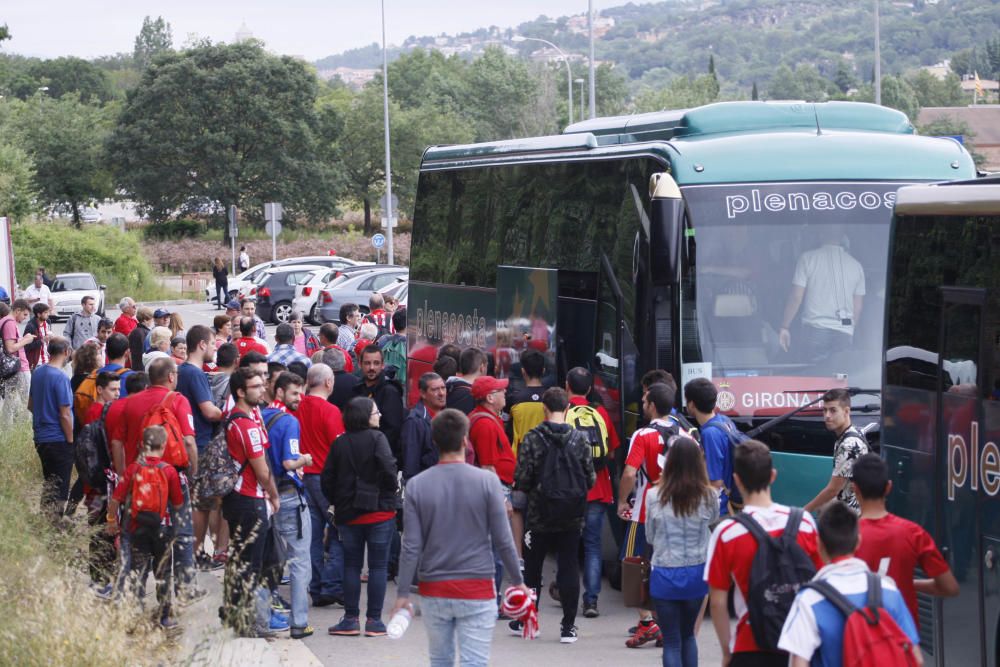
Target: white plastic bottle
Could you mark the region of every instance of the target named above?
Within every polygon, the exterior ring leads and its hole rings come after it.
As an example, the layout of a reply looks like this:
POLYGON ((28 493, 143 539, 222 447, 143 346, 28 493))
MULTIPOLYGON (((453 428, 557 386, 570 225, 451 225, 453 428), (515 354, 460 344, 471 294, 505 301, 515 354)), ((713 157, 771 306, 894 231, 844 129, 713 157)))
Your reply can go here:
POLYGON ((387 634, 390 639, 400 639, 406 631, 412 619, 412 615, 408 609, 404 608, 398 611, 390 620, 387 626, 387 634))

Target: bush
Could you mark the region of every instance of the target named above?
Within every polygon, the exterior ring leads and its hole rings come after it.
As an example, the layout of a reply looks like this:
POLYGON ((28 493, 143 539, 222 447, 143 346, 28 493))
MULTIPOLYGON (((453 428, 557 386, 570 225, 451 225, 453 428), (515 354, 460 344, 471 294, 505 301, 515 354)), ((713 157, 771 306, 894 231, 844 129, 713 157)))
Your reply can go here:
POLYGON ((150 223, 143 227, 143 238, 153 241, 175 240, 187 238, 197 238, 203 235, 205 231, 204 225, 198 221, 187 219, 178 219, 164 222, 150 223))
POLYGON ((89 529, 81 512, 63 530, 55 530, 39 512, 40 464, 32 444, 30 421, 23 420, 0 433, 0 604, 9 611, 0 627, 0 641, 4 648, 0 663, 11 665, 62 665, 66 666, 167 664, 176 653, 136 604, 115 605, 101 602, 88 590, 85 557, 89 529))
POLYGON ((18 283, 23 286, 30 284, 37 266, 44 266, 53 278, 56 273, 79 272, 92 272, 100 283, 107 285, 106 304, 113 304, 126 295, 141 300, 161 299, 163 292, 135 236, 104 225, 90 225, 78 230, 67 224, 55 222, 51 223, 26 223, 12 226, 12 236, 18 283))

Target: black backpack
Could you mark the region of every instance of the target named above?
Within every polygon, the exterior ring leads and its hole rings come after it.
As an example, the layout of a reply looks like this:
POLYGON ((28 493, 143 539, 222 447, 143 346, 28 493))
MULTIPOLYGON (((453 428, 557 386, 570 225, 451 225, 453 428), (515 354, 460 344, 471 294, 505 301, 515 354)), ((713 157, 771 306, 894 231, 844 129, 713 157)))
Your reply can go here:
POLYGON ((103 407, 100 418, 83 427, 75 439, 75 467, 82 482, 102 494, 107 492, 107 476, 105 471, 112 467, 105 427, 105 419, 110 406, 110 402, 103 407))
POLYGON ((658 432, 662 441, 661 453, 665 458, 674 439, 681 435, 679 423, 675 422, 671 420, 670 426, 665 426, 655 422, 649 422, 648 427, 658 432))
MULTIPOLYGON (((707 428, 717 428, 725 434, 728 440, 730 462, 734 461, 735 455, 735 449, 740 445, 751 439, 730 421, 726 420, 723 425, 712 424, 707 428)), ((725 490, 730 503, 737 509, 742 509, 744 502, 740 492, 734 483, 731 487, 726 487, 725 490)), ((701 430, 703 434, 706 428, 704 425, 701 430)))
POLYGON ((796 540, 804 511, 800 508, 791 508, 785 530, 779 538, 774 538, 750 515, 742 512, 732 516, 733 520, 745 527, 757 542, 757 550, 751 566, 747 603, 750 625, 755 642, 761 650, 770 651, 777 650, 777 645, 785 620, 800 587, 809 582, 817 572, 813 562, 796 540))
POLYGON ((583 518, 586 511, 589 486, 582 463, 571 445, 573 440, 583 436, 573 433, 567 440, 547 438, 536 431, 536 437, 542 438, 546 443, 547 449, 540 476, 539 488, 543 501, 540 507, 542 518, 546 523, 564 523, 583 518))

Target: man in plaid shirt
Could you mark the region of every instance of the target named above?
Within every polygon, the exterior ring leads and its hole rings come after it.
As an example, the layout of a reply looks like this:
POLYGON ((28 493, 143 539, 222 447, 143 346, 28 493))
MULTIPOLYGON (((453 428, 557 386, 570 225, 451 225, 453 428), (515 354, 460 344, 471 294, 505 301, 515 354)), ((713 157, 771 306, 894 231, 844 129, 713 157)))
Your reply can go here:
POLYGON ((275 336, 276 346, 273 352, 268 356, 268 361, 280 363, 287 367, 290 364, 297 361, 302 362, 307 368, 311 366, 312 362, 309 358, 295 350, 293 343, 295 335, 292 325, 284 323, 277 326, 275 336))

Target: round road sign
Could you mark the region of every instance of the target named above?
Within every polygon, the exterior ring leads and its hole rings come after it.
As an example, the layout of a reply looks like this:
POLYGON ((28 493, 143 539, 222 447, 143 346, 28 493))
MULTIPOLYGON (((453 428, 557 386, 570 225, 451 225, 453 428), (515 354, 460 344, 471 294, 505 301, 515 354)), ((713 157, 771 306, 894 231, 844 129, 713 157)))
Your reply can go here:
POLYGON ((385 245, 386 239, 384 235, 380 233, 376 233, 371 239, 372 246, 377 249, 381 248, 385 245))

